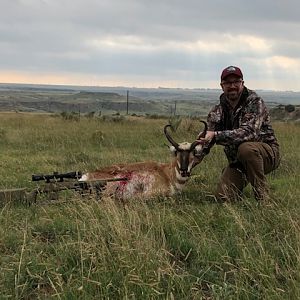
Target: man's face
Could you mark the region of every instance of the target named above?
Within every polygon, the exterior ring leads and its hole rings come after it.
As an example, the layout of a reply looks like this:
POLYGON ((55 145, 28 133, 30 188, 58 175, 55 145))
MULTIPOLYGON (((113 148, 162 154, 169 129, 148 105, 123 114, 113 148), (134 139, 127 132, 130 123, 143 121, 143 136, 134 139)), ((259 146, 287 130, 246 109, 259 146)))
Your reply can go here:
POLYGON ((223 91, 225 95, 230 101, 234 101, 238 100, 243 90, 244 85, 244 81, 239 77, 235 75, 229 75, 221 82, 221 86, 223 91))

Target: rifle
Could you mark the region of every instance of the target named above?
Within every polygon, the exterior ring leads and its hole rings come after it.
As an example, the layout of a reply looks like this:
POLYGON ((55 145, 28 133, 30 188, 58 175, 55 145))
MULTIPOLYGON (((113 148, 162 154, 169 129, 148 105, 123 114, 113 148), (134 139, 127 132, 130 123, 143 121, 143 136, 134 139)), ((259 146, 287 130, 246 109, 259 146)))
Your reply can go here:
POLYGON ((10 203, 22 203, 28 205, 33 203, 37 203, 37 198, 45 196, 43 199, 50 200, 57 200, 59 197, 59 192, 64 191, 72 190, 78 193, 83 197, 92 196, 97 199, 101 199, 101 193, 108 182, 119 181, 126 181, 129 179, 125 177, 117 178, 107 178, 99 180, 88 181, 84 182, 78 180, 82 177, 82 172, 78 171, 63 173, 53 172, 53 174, 32 174, 32 181, 38 183, 37 187, 29 191, 27 188, 18 188, 4 189, 0 190, 0 206, 10 203))
POLYGON ((101 192, 106 186, 107 182, 118 181, 125 181, 129 180, 125 177, 117 178, 109 178, 84 182, 78 180, 82 177, 82 172, 78 171, 63 173, 53 172, 53 174, 32 174, 32 181, 36 182, 43 181, 45 183, 31 191, 28 198, 30 203, 36 202, 38 195, 46 194, 49 201, 50 200, 57 200, 59 196, 59 191, 74 190, 82 196, 84 196, 92 194, 96 195, 96 199, 100 199, 101 192))

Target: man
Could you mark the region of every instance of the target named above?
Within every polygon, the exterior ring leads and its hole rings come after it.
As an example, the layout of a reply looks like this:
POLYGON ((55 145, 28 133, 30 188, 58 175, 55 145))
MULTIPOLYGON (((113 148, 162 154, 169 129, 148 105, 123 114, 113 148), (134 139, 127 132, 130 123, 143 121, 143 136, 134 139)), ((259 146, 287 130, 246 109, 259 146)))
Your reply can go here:
POLYGON ((265 200, 268 196, 268 190, 265 175, 277 168, 279 164, 279 146, 270 123, 270 119, 268 111, 263 100, 253 91, 244 86, 243 75, 239 67, 229 66, 222 71, 221 78, 221 85, 223 92, 220 97, 220 103, 211 110, 208 115, 208 130, 205 137, 202 140, 210 146, 214 144, 225 146, 223 147, 229 163, 222 173, 220 181, 217 187, 216 196, 218 199, 227 200, 236 199, 241 193, 244 188, 249 182, 252 186, 256 200, 265 200))

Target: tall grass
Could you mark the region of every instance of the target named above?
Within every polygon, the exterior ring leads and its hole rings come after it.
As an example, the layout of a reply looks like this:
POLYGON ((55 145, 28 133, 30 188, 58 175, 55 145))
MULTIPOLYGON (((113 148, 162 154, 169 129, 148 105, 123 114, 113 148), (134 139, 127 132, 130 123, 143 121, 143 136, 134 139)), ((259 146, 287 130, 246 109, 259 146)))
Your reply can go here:
MULTIPOLYGON (((300 278, 299 159, 300 127, 293 123, 276 123, 274 125, 282 150, 282 162, 280 167, 269 179, 271 187, 271 202, 266 205, 260 205, 253 199, 250 188, 246 190, 243 202, 220 204, 214 202, 211 196, 220 173, 226 162, 221 148, 215 147, 195 171, 183 194, 170 198, 159 198, 149 201, 140 202, 132 200, 125 205, 108 199, 98 201, 73 195, 62 195, 63 201, 39 204, 30 207, 3 205, 0 212, 0 293, 2 298, 25 299, 43 298, 75 299, 298 299, 300 295, 300 278)), ((147 160, 167 161, 169 156, 162 130, 166 120, 133 118, 127 118, 119 122, 94 119, 82 119, 78 122, 44 115, 2 114, 0 124, 1 184, 3 188, 23 186, 31 187, 30 174, 58 171, 87 170, 114 163, 147 160)), ((201 128, 196 120, 183 120, 174 136, 177 141, 193 140, 201 128)))

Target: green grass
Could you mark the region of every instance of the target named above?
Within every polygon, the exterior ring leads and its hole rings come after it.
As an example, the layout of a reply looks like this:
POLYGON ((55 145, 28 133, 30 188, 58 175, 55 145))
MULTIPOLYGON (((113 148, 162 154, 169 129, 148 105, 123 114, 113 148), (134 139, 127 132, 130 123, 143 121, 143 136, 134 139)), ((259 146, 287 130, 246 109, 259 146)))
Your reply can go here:
MULTIPOLYGON (((220 204, 214 202, 211 195, 226 161, 221 147, 214 147, 209 155, 196 169, 183 194, 170 198, 160 198, 143 202, 132 201, 124 205, 108 199, 101 201, 82 199, 78 195, 62 194, 61 201, 37 204, 27 207, 20 205, 1 205, 0 210, 0 299, 43 299, 52 297, 61 299, 300 299, 300 211, 299 162, 300 126, 294 123, 274 123, 282 152, 281 167, 269 178, 271 189, 271 202, 267 205, 258 205, 252 196, 250 188, 246 189, 243 202, 220 204)), ((34 188, 34 184, 30 182, 31 174, 58 171, 88 170, 114 163, 148 160, 168 161, 169 155, 162 129, 166 121, 162 119, 127 118, 119 122, 83 118, 78 122, 47 115, 13 114, 1 114, 0 125, 0 162, 1 188, 22 187, 34 188)), ((177 141, 192 141, 201 128, 197 120, 184 119, 174 136, 177 141)))

